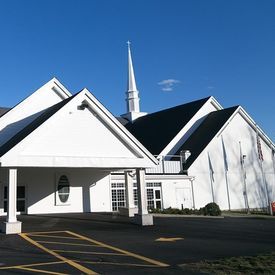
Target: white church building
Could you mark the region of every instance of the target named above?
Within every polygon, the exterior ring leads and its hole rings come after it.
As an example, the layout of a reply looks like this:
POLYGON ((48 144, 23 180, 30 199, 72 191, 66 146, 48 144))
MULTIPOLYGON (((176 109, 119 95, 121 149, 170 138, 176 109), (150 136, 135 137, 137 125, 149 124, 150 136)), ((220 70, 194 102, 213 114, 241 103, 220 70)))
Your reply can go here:
POLYGON ((275 201, 275 145, 241 106, 223 108, 213 96, 149 114, 140 111, 139 98, 132 62, 131 51, 128 47, 128 85, 126 95, 127 113, 116 119, 87 89, 73 95, 55 78, 51 80, 11 109, 0 108, 0 215, 6 215, 6 222, 1 225, 2 232, 17 233, 21 231, 21 222, 16 219, 18 214, 66 213, 75 212, 106 212, 119 211, 122 215, 135 216, 135 222, 146 226, 154 223, 148 211, 154 208, 200 208, 211 202, 215 202, 224 210, 269 209, 271 201, 275 201))

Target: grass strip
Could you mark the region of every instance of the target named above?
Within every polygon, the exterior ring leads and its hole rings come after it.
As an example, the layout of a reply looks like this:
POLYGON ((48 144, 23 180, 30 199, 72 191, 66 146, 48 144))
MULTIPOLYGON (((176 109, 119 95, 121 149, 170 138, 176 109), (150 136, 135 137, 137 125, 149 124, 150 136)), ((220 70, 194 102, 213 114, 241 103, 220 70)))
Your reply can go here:
POLYGON ((232 275, 249 274, 275 274, 275 251, 270 253, 254 256, 234 257, 221 259, 212 261, 206 260, 194 263, 190 263, 179 265, 184 271, 188 271, 199 272, 206 274, 216 274, 221 275, 228 274, 232 275))

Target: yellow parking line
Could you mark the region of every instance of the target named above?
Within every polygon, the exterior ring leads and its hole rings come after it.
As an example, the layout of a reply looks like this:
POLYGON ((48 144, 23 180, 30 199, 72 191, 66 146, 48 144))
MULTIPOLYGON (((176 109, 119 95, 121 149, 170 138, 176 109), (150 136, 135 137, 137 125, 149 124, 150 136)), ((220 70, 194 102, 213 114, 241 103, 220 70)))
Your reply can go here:
POLYGON ((108 262, 103 262, 87 261, 75 261, 77 262, 91 264, 95 264, 102 265, 100 264, 107 265, 112 265, 125 266, 129 266, 144 267, 148 267, 152 268, 152 267, 156 268, 160 268, 160 266, 149 264, 142 264, 128 263, 124 263, 108 262))
POLYGON ((65 245, 78 246, 93 247, 100 247, 99 245, 93 244, 88 244, 72 243, 61 242, 47 241, 37 241, 37 240, 35 241, 39 243, 54 244, 61 244, 65 245))
POLYGON ((89 251, 91 252, 83 251, 76 251, 60 250, 53 250, 51 251, 57 252, 68 253, 72 253, 87 254, 103 255, 107 255, 122 256, 127 256, 129 255, 118 253, 102 252, 93 252, 89 251))
POLYGON ((65 231, 48 231, 46 232, 30 232, 26 233, 29 235, 38 234, 52 234, 61 233, 65 233, 65 231))
POLYGON ((53 262, 46 262, 31 264, 24 265, 8 266, 0 267, 0 271, 2 269, 12 269, 16 268, 29 267, 41 266, 42 264, 42 266, 47 265, 64 264, 64 262, 62 261, 57 261, 53 262))
POLYGON ((88 241, 110 249, 127 255, 141 260, 147 262, 154 264, 161 267, 165 267, 169 266, 168 264, 145 257, 125 250, 114 247, 92 239, 75 233, 70 231, 66 231, 67 233, 79 238, 80 239, 88 241))
POLYGON ((44 237, 53 238, 68 239, 74 239, 79 240, 79 238, 70 237, 62 236, 54 236, 56 235, 52 236, 41 234, 42 235, 38 234, 27 234, 28 236, 37 237, 44 237))
POLYGON ((24 233, 18 234, 27 241, 39 248, 50 254, 63 261, 81 271, 85 273, 86 274, 97 274, 97 273, 75 262, 64 257, 49 249, 38 243, 27 236, 28 235, 24 233))
POLYGON ((22 268, 18 268, 16 269, 20 269, 34 272, 47 274, 60 275, 67 275, 69 274, 63 273, 55 272, 43 270, 29 268, 25 267, 20 267, 22 268))

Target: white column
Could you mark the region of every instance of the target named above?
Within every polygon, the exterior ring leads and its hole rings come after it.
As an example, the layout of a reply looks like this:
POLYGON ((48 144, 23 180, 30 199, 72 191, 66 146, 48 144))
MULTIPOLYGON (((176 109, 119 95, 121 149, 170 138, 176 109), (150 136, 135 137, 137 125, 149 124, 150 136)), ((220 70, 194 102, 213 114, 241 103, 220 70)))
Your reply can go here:
POLYGON ((195 211, 196 207, 195 209, 195 204, 194 189, 193 183, 195 179, 194 177, 190 179, 191 185, 192 198, 193 208, 195 211))
POLYGON ((139 215, 148 214, 147 205, 147 197, 145 185, 145 170, 141 169, 137 169, 136 172, 137 183, 138 201, 138 213, 139 215))
POLYGON ((120 207, 119 210, 120 215, 130 217, 134 217, 134 216, 137 212, 137 208, 134 204, 133 184, 133 178, 132 171, 128 171, 130 170, 124 172, 125 186, 125 187, 126 207, 120 207))
POLYGON ((143 169, 136 169, 137 188, 138 196, 138 214, 134 217, 136 217, 136 223, 137 223, 144 226, 147 225, 153 225, 153 216, 149 214, 148 215, 147 204, 146 184, 145 179, 145 170, 143 169))
POLYGON ((126 171, 124 172, 125 180, 125 188, 126 202, 126 206, 128 209, 133 208, 135 208, 134 202, 133 185, 133 178, 131 174, 131 171, 126 171))
POLYGON ((4 222, 1 226, 1 231, 7 234, 14 234, 21 233, 21 222, 17 221, 16 213, 17 203, 17 169, 9 169, 8 172, 8 205, 6 222, 4 222))
POLYGON ((17 169, 9 169, 9 175, 8 194, 8 203, 7 216, 6 221, 10 223, 18 222, 17 221, 16 213, 17 207, 17 169))

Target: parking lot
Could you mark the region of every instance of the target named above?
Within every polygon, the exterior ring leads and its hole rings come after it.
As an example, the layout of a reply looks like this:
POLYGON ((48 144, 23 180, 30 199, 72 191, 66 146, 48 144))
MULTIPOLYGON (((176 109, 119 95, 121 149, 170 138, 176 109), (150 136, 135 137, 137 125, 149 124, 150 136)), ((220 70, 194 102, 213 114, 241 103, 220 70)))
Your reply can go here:
POLYGON ((179 265, 189 262, 194 262, 204 259, 214 259, 233 256, 252 255, 275 251, 275 219, 270 217, 255 217, 195 218, 190 217, 168 218, 154 217, 155 226, 141 227, 130 223, 127 219, 114 215, 88 213, 84 214, 40 215, 20 216, 19 220, 23 221, 23 233, 19 235, 0 235, 1 242, 0 249, 1 258, 0 267, 1 274, 111 274, 138 274, 145 273, 172 274, 182 272, 179 265))

